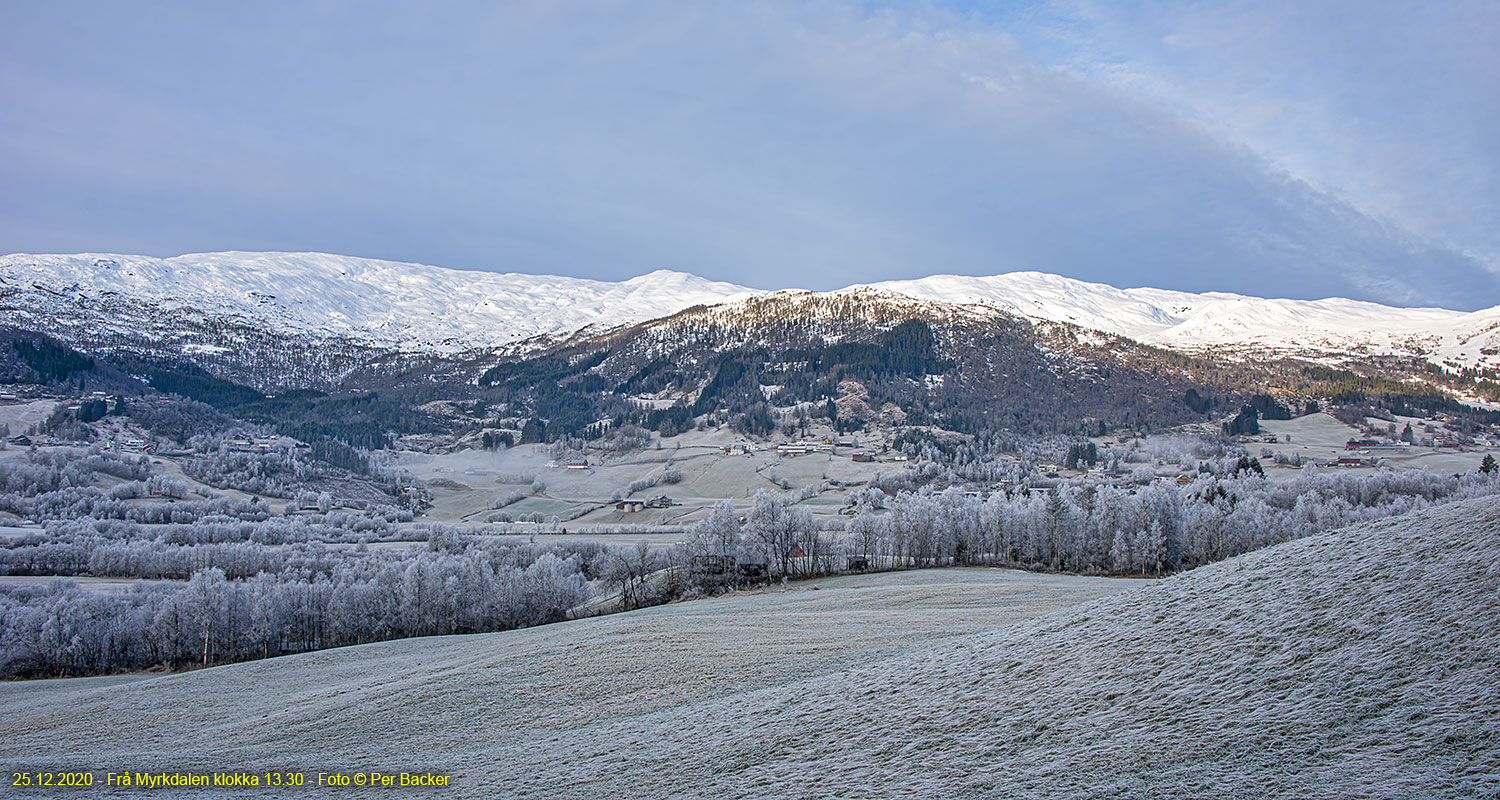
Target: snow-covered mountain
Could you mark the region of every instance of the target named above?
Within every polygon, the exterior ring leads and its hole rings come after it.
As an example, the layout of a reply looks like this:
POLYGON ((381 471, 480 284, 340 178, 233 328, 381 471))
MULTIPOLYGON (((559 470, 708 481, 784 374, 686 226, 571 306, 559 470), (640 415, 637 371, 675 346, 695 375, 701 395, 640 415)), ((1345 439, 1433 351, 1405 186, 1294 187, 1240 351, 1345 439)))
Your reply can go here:
POLYGON ((346 338, 374 345, 405 349, 495 347, 545 335, 565 335, 592 326, 605 329, 667 315, 695 305, 732 301, 760 293, 755 290, 664 269, 618 283, 565 277, 473 271, 324 254, 227 252, 163 258, 117 255, 12 255, 0 257, 0 315, 48 331, 68 316, 91 315, 93 324, 129 326, 132 330, 180 313, 260 323, 275 332, 346 338), (147 319, 131 319, 122 302, 148 315, 147 319), (114 306, 121 314, 99 313, 114 306))
POLYGON ((1168 348, 1192 351, 1227 348, 1253 348, 1290 355, 1323 356, 1397 354, 1420 356, 1441 364, 1500 366, 1500 306, 1469 313, 1435 308, 1399 308, 1339 298, 1312 301, 1262 298, 1223 293, 1197 294, 1148 288, 1123 289, 1037 272, 1015 272, 989 277, 942 276, 869 284, 876 288, 930 301, 985 307, 1031 318, 1069 323, 1168 348))
MULTIPOLYGON (((86 328, 95 342, 128 335, 170 343, 184 352, 221 347, 210 333, 228 328, 315 339, 337 339, 364 347, 447 353, 512 345, 539 337, 561 339, 586 329, 600 331, 663 317, 697 305, 717 305, 766 296, 768 292, 663 269, 621 282, 464 270, 323 254, 226 252, 163 259, 120 255, 12 255, 0 257, 0 321, 58 334, 77 342, 86 328)), ((938 276, 857 286, 822 295, 869 295, 872 289, 935 304, 959 306, 968 314, 1005 314, 1072 324, 1174 349, 1248 355, 1265 351, 1316 358, 1390 354, 1419 356, 1450 365, 1500 367, 1500 306, 1471 313, 1432 308, 1407 309, 1342 299, 1310 301, 1260 298, 1221 293, 1198 294, 1147 288, 1123 289, 1036 272, 1016 272, 988 277, 938 276)))

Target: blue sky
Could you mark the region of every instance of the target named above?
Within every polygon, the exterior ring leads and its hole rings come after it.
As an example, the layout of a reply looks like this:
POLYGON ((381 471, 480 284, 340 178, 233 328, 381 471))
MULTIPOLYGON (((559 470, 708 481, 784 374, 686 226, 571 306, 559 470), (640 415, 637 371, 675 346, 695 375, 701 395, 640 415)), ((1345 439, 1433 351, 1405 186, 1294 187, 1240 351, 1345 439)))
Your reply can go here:
POLYGON ((461 267, 619 279, 664 267, 760 287, 827 288, 931 273, 990 274, 1030 268, 1113 284, 1296 297, 1346 296, 1398 304, 1474 308, 1500 304, 1500 48, 1500 4, 1485 1, 1136 3, 761 2, 757 3, 517 2, 10 3, 0 30, 0 244, 4 252, 103 251, 162 255, 221 250, 313 250, 461 267))

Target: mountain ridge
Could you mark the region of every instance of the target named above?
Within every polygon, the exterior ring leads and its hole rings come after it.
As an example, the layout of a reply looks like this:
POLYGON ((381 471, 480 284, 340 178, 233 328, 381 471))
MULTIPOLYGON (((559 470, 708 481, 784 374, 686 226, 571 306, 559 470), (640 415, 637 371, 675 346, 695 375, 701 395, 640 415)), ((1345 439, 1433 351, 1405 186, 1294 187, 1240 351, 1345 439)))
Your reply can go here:
POLYGON ((1032 318, 1068 323, 1171 349, 1201 351, 1228 345, 1240 345, 1285 355, 1351 354, 1386 354, 1419 356, 1438 363, 1466 366, 1495 366, 1500 340, 1500 307, 1467 312, 1436 308, 1401 308, 1342 298, 1311 300, 1257 297, 1221 292, 1193 293, 1144 287, 1125 289, 1038 272, 1024 271, 985 277, 942 275, 849 287, 882 289, 925 300, 981 306, 1032 318))
MULTIPOLYGON (((763 290, 663 269, 618 282, 556 276, 470 270, 316 253, 262 253, 230 251, 163 258, 112 254, 13 254, 0 257, 0 315, 13 324, 55 334, 92 327, 117 326, 121 331, 177 340, 184 353, 221 344, 182 334, 183 329, 230 324, 398 350, 448 353, 525 348, 664 318, 696 306, 722 306, 805 290, 763 290)), ((1269 354, 1329 361, 1372 355, 1414 356, 1451 369, 1500 367, 1500 307, 1468 312, 1434 308, 1400 308, 1340 298, 1301 300, 1143 288, 1123 289, 1040 272, 1022 271, 982 277, 947 275, 857 285, 808 295, 835 296, 871 291, 897 294, 915 301, 965 307, 978 314, 1001 314, 1068 324, 1174 350, 1246 357, 1269 354)))
POLYGON ((757 291, 684 273, 660 270, 620 282, 512 273, 498 273, 314 253, 225 253, 188 254, 167 259, 115 254, 37 255, 19 254, 0 257, 0 281, 7 303, 0 311, 37 317, 58 311, 56 303, 26 306, 16 301, 28 288, 70 302, 113 297, 255 320, 284 331, 359 338, 387 347, 453 350, 503 346, 538 337, 572 333, 590 327, 608 328, 665 315, 695 305, 735 299, 757 291))

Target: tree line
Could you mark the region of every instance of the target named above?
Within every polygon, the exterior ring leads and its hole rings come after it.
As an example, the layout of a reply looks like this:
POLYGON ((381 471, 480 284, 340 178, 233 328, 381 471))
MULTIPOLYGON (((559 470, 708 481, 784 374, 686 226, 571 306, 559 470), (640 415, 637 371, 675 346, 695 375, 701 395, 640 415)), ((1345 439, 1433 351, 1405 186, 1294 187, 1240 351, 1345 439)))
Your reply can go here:
POLYGON ((726 500, 709 518, 691 527, 677 556, 681 565, 710 564, 725 572, 699 575, 708 583, 734 582, 737 576, 765 574, 798 578, 855 571, 957 565, 994 565, 1031 570, 1108 575, 1164 575, 1346 525, 1402 514, 1440 503, 1500 493, 1500 471, 1441 476, 1422 470, 1385 469, 1373 475, 1321 472, 1309 464, 1296 479, 1271 481, 1242 457, 1238 461, 1222 460, 1184 485, 1171 481, 1124 487, 1084 478, 1058 482, 1050 488, 996 492, 987 498, 954 487, 938 493, 927 487, 890 496, 874 489, 855 495, 857 512, 843 525, 822 525, 790 496, 762 490, 742 518, 726 500))

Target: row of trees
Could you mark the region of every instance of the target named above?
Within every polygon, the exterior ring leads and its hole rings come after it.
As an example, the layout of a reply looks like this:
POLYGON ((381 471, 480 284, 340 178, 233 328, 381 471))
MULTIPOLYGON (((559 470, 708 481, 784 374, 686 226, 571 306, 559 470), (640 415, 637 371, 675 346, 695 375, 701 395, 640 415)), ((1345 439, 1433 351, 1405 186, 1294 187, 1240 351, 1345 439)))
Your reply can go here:
POLYGON ((1215 465, 1185 486, 1167 481, 1128 489, 1085 479, 1061 482, 1050 489, 997 493, 987 498, 953 488, 939 494, 927 488, 890 498, 875 490, 858 497, 859 511, 843 527, 825 528, 791 498, 762 490, 742 520, 727 501, 690 530, 678 555, 682 564, 762 564, 771 576, 807 577, 859 569, 893 569, 958 564, 990 564, 1027 569, 1097 574, 1158 575, 1194 567, 1325 530, 1402 513, 1453 500, 1500 493, 1500 472, 1441 477, 1423 470, 1385 470, 1369 476, 1319 472, 1309 465, 1298 478, 1277 482, 1242 464, 1245 460, 1215 465))
POLYGON ((174 500, 184 487, 154 472, 145 458, 58 448, 0 461, 0 505, 28 518, 46 520, 46 530, 8 541, 0 551, 0 574, 142 578, 125 593, 105 594, 62 576, 48 585, 0 585, 0 677, 70 675, 219 663, 402 637, 500 630, 562 619, 596 593, 639 584, 651 562, 634 549, 610 548, 592 542, 537 545, 437 524, 411 524, 411 512, 393 507, 291 514, 278 513, 264 500, 233 502, 224 499, 174 500), (427 544, 371 547, 371 543, 424 536, 427 544), (98 487, 103 474, 122 480, 106 490, 98 487))
MULTIPOLYGON (((158 666, 209 665, 405 637, 503 630, 561 620, 589 597, 601 579, 589 577, 589 566, 611 568, 596 546, 583 548, 508 546, 491 541, 453 549, 344 552, 323 570, 310 570, 294 556, 279 572, 259 571, 247 578, 233 579, 219 566, 199 567, 187 582, 141 582, 119 595, 91 591, 61 577, 46 586, 0 586, 0 678, 97 674, 158 666)), ((241 544, 224 552, 230 556, 265 547, 241 544)))

